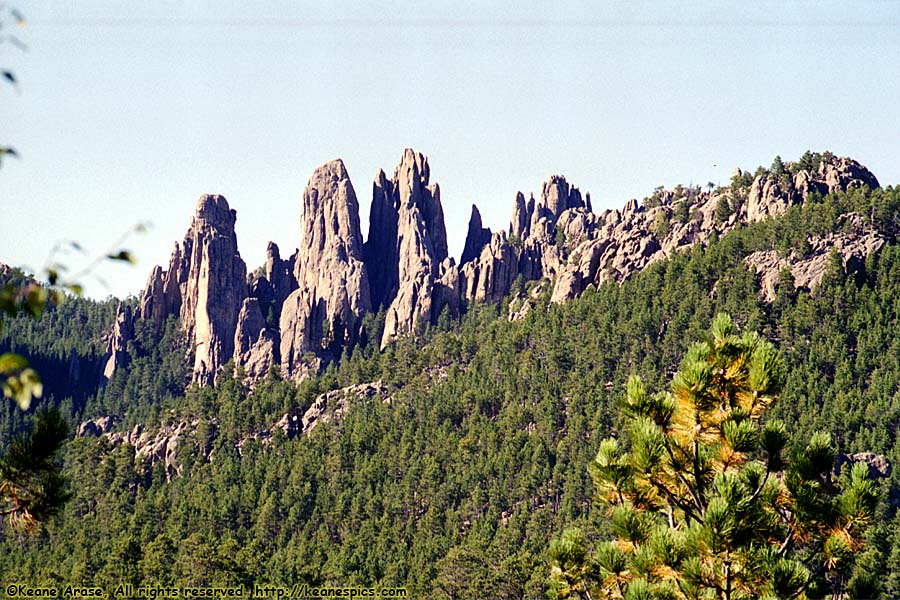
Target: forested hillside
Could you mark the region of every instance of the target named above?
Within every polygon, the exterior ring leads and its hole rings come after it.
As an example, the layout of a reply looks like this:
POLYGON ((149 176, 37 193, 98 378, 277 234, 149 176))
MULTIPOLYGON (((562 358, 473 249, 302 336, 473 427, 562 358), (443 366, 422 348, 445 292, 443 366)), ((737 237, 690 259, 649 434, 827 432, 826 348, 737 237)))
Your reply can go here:
MULTIPOLYGON (((565 525, 578 524, 597 540, 611 528, 593 502, 587 467, 601 440, 622 426, 619 407, 628 375, 639 374, 651 389, 661 389, 675 371, 689 343, 703 336, 716 312, 728 312, 743 329, 759 331, 784 355, 788 373, 782 397, 768 414, 785 420, 796 443, 820 429, 831 432, 840 452, 876 452, 898 464, 897 428, 900 423, 900 216, 900 189, 889 188, 828 194, 789 208, 782 216, 743 226, 646 267, 623 283, 606 283, 562 304, 551 303, 548 285, 522 320, 509 320, 509 304, 473 304, 458 318, 446 315, 418 336, 405 336, 380 351, 384 314, 367 316, 366 338, 320 374, 298 384, 281 380, 275 370, 253 387, 227 370, 212 387, 185 386, 192 376, 172 317, 158 331, 140 325, 129 345, 130 365, 99 386, 99 358, 116 311, 114 304, 72 299, 37 322, 22 318, 8 321, 0 334, 0 347, 26 354, 45 377, 49 394, 35 407, 58 405, 72 424, 114 414, 118 431, 190 424, 178 443, 176 465, 136 458, 133 446, 101 437, 77 437, 67 444, 65 463, 73 497, 35 538, 4 529, 0 550, 0 581, 211 585, 282 583, 406 586, 415 598, 543 598, 547 589, 547 544, 565 525), (864 260, 843 262, 835 251, 816 289, 796 288, 788 270, 780 273, 771 302, 761 298, 758 276, 744 259, 759 250, 802 257, 815 251, 810 241, 861 223, 888 241, 864 260), (379 380, 389 395, 355 402, 344 415, 292 439, 274 425, 287 413, 302 414, 322 392, 379 380)), ((860 561, 873 572, 888 573, 882 582, 884 597, 900 596, 900 526, 890 499, 899 475, 883 479, 883 514, 860 561)), ((0 427, 4 443, 24 426, 22 413, 6 402, 0 427)))

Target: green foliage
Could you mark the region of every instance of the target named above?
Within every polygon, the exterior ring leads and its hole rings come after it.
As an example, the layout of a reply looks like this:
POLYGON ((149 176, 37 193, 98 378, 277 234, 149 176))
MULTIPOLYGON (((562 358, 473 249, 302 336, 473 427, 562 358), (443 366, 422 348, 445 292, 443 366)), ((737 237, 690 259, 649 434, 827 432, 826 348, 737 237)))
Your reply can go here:
MULTIPOLYGON (((188 424, 172 468, 136 455, 131 445, 78 436, 62 450, 72 497, 36 538, 23 543, 12 531, 0 537, 0 579, 23 581, 93 581, 122 571, 138 585, 190 584, 193 578, 273 583, 406 586, 414 598, 545 598, 548 540, 568 527, 580 527, 586 541, 613 538, 613 518, 593 501, 592 464, 621 479, 630 477, 622 398, 631 374, 638 373, 644 390, 664 390, 693 340, 702 339, 716 313, 728 311, 741 326, 775 342, 785 362, 783 390, 762 421, 759 450, 741 476, 709 484, 721 497, 755 485, 805 449, 815 430, 829 431, 841 452, 877 451, 896 464, 900 457, 900 343, 895 332, 900 304, 900 251, 895 245, 900 193, 889 188, 825 196, 775 219, 736 230, 709 244, 655 263, 620 286, 605 285, 561 306, 538 305, 521 321, 509 322, 500 306, 474 303, 465 315, 378 352, 383 315, 367 316, 360 346, 333 368, 298 385, 271 376, 251 389, 227 376, 214 388, 189 388, 179 327, 173 319, 156 331, 139 321, 129 352, 134 362, 101 387, 93 374, 115 314, 116 303, 76 299, 46 309, 39 322, 21 315, 6 321, 0 335, 0 350, 21 353, 44 377, 44 396, 26 413, 9 402, 0 414, 0 441, 30 430, 34 408, 55 407, 72 423, 112 414, 116 432, 129 433, 138 425, 151 436, 163 424, 188 424), (837 269, 812 292, 783 283, 773 305, 759 301, 757 277, 743 263, 748 254, 844 228, 846 212, 857 212, 891 243, 855 269, 837 269), (342 419, 318 425, 311 435, 289 439, 274 426, 287 412, 302 414, 320 394, 343 386, 379 380, 389 389, 390 403, 374 399, 351 404, 342 419), (270 440, 253 435, 272 430, 270 440), (602 441, 616 434, 614 447, 602 441)), ((900 597, 900 522, 885 501, 845 588, 864 589, 866 572, 880 574, 882 596, 900 597)), ((644 570, 657 555, 701 578, 704 565, 685 556, 682 538, 655 527, 637 563, 644 570)), ((643 409, 657 425, 673 418, 674 400, 664 391, 642 395, 643 409)), ((625 551, 602 543, 587 547, 599 573, 610 577, 625 551)), ((850 467, 833 480, 846 498, 834 511, 851 511, 850 467)), ((671 593, 645 572, 631 594, 671 593)), ((779 585, 790 586, 796 562, 778 565, 779 585)), ((743 421, 739 416, 729 423, 735 443, 743 421)), ((883 485, 897 486, 897 469, 883 485)))
POLYGON ((666 238, 670 231, 670 227, 669 216, 663 209, 657 213, 651 231, 660 239, 666 238))
POLYGON ((685 199, 677 202, 674 206, 673 218, 678 222, 684 224, 689 220, 690 216, 689 210, 690 208, 689 202, 685 199))
POLYGON ((49 516, 56 513, 69 496, 66 490, 66 482, 59 470, 58 454, 68 435, 68 426, 58 411, 52 410, 36 414, 33 428, 29 433, 15 437, 0 457, 0 513, 11 527, 16 529, 33 530, 49 516))
MULTIPOLYGON (((0 313, 7 318, 22 314, 36 319, 41 317, 47 306, 60 304, 65 297, 61 289, 55 288, 47 289, 36 282, 26 278, 19 270, 7 274, 0 290, 0 313)), ((27 410, 33 398, 42 396, 43 388, 40 378, 35 370, 29 367, 29 363, 24 357, 12 352, 0 353, 0 386, 5 397, 14 400, 22 410, 27 410)), ((4 321, 0 318, 0 331, 4 321)))
MULTIPOLYGON (((650 396, 636 375, 628 381, 625 409, 625 445, 610 437, 603 441, 591 469, 598 501, 606 505, 616 540, 601 546, 596 560, 590 557, 581 532, 569 530, 549 549, 551 596, 563 598, 583 589, 586 597, 629 598, 682 598, 715 597, 725 599, 772 597, 804 598, 815 577, 824 580, 828 592, 840 597, 850 579, 855 555, 862 547, 866 530, 875 515, 879 496, 865 465, 855 464, 842 490, 830 481, 835 459, 830 436, 818 432, 786 468, 780 454, 787 440, 784 423, 774 421, 761 425, 764 414, 780 393, 784 378, 784 364, 772 345, 755 333, 738 335, 730 317, 723 313, 715 316, 708 339, 690 347, 667 392, 650 396)), ((867 580, 857 578, 860 588, 867 580)))
POLYGON ((716 223, 725 223, 733 213, 734 209, 731 204, 727 195, 722 195, 718 197, 715 213, 715 217, 716 223))

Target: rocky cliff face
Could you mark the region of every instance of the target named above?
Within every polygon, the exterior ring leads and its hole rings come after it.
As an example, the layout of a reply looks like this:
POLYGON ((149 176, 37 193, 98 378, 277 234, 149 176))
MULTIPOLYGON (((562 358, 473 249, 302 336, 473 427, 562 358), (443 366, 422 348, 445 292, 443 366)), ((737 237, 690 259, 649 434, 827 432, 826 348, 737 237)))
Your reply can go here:
POLYGON ((818 167, 811 169, 803 169, 793 173, 786 170, 779 173, 769 173, 756 178, 751 186, 747 200, 745 218, 750 223, 760 221, 766 218, 783 214, 790 206, 804 202, 814 193, 821 195, 867 186, 872 189, 879 187, 879 183, 873 174, 853 159, 829 156, 819 162, 818 167))
POLYGON ((468 301, 491 302, 499 302, 508 294, 518 274, 517 266, 518 260, 514 249, 510 244, 505 231, 500 231, 492 234, 488 244, 483 247, 478 256, 460 266, 460 291, 464 299, 468 301))
MULTIPOLYGON (((247 294, 246 267, 239 255, 234 227, 237 213, 230 209, 225 198, 217 195, 202 195, 199 200, 189 228, 181 244, 176 243, 166 271, 157 266, 152 270, 141 298, 137 317, 153 322, 158 329, 169 316, 177 315, 188 346, 188 355, 193 364, 193 380, 204 385, 213 383, 221 367, 232 357, 234 350, 234 336, 239 310, 247 294)), ((108 362, 107 370, 111 376, 111 370, 108 362)))
POLYGON ((605 211, 598 216, 576 209, 565 212, 557 221, 557 239, 561 240, 561 264, 557 273, 552 299, 556 303, 577 297, 589 286, 621 281, 653 262, 670 256, 674 252, 699 243, 706 244, 713 235, 722 235, 741 223, 752 222, 784 213, 790 205, 804 202, 812 193, 825 194, 865 186, 878 187, 877 179, 864 167, 849 159, 825 155, 815 168, 804 169, 789 163, 780 174, 766 173, 755 177, 739 208, 735 210, 731 191, 727 189, 702 191, 698 188, 657 192, 650 207, 629 201, 622 210, 605 211), (726 217, 720 209, 724 203, 729 213, 726 217))
POLYGON ((245 299, 238 317, 234 340, 234 364, 243 369, 245 376, 252 381, 260 379, 266 375, 271 367, 280 365, 280 339, 279 332, 268 325, 260 307, 260 299, 253 297, 245 299))
POLYGON ((293 274, 296 261, 296 255, 290 259, 281 260, 279 247, 273 241, 267 244, 266 261, 262 268, 262 273, 258 271, 248 276, 249 295, 258 299, 261 311, 268 322, 276 324, 284 302, 288 295, 297 288, 297 282, 293 274))
POLYGON ((193 380, 203 384, 213 383, 221 366, 231 358, 234 350, 233 342, 238 313, 247 294, 245 265, 239 254, 234 229, 237 213, 230 209, 223 196, 204 195, 199 199, 195 216, 183 243, 182 269, 186 274, 181 285, 181 301, 180 320, 189 340, 193 340, 194 352, 193 380))
POLYGON ((319 167, 313 174, 303 195, 302 214, 302 241, 294 273, 298 288, 286 297, 280 316, 280 351, 283 371, 291 378, 303 369, 302 358, 305 353, 318 353, 333 343, 340 345, 352 344, 358 335, 361 318, 372 309, 369 281, 363 259, 363 247, 357 199, 343 162, 336 160, 319 167))
POLYGON ((129 340, 133 339, 134 333, 134 314, 131 306, 120 304, 117 310, 116 319, 107 352, 104 358, 103 376, 107 379, 111 378, 117 370, 125 367, 129 361, 126 345, 129 340))
POLYGON ((439 186, 429 183, 430 170, 426 156, 406 148, 391 182, 380 172, 375 184, 367 252, 367 266, 372 275, 375 305, 387 307, 382 346, 399 336, 412 331, 418 322, 434 320, 444 306, 442 302, 456 297, 454 287, 457 277, 453 263, 443 264, 448 257, 447 239, 439 186))
MULTIPOLYGON (((536 202, 533 196, 526 202, 522 193, 518 193, 514 204, 509 237, 503 232, 494 233, 482 247, 481 252, 469 260, 463 260, 460 271, 462 297, 466 301, 498 301, 508 295, 516 278, 528 281, 555 277, 561 271, 563 256, 563 243, 567 238, 571 244, 577 235, 584 236, 584 231, 567 233, 568 221, 580 219, 590 221, 594 217, 589 207, 590 199, 586 203, 577 187, 570 185, 564 177, 555 175, 543 184, 541 196, 536 202)), ((469 236, 474 236, 471 222, 469 236)))
POLYGON ((396 190, 396 181, 388 179, 383 170, 379 170, 373 185, 373 198, 371 206, 368 238, 364 245, 364 258, 370 281, 373 308, 377 310, 390 305, 399 287, 399 257, 398 234, 399 212, 399 190, 396 190))

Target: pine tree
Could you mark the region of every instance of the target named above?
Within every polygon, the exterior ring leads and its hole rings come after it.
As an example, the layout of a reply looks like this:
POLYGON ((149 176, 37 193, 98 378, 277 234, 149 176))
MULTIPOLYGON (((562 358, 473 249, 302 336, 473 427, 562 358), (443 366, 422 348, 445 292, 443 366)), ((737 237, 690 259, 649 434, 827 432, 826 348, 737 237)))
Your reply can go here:
POLYGON ((777 399, 783 381, 783 363, 773 346, 754 332, 738 335, 729 316, 721 314, 714 319, 709 339, 691 346, 673 379, 670 392, 648 393, 636 375, 628 380, 623 439, 604 439, 590 468, 598 500, 605 506, 617 539, 600 544, 590 556, 580 533, 569 529, 551 545, 551 597, 697 599, 803 598, 840 597, 850 584, 855 554, 862 548, 864 535, 878 502, 878 492, 864 465, 854 465, 840 486, 833 473, 835 458, 829 434, 818 433, 788 461, 783 456, 789 437, 783 422, 763 419, 766 409, 777 399))
POLYGON ((68 425, 56 409, 36 414, 33 427, 29 433, 16 437, 0 457, 0 513, 11 527, 28 530, 32 530, 49 516, 56 513, 69 496, 65 479, 61 474, 58 454, 68 435, 68 425))

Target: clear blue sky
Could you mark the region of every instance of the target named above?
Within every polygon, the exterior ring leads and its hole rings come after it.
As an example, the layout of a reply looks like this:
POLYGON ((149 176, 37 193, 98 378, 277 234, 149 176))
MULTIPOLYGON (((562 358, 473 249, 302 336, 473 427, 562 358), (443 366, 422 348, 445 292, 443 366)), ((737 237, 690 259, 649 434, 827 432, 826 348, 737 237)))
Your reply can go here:
POLYGON ((222 193, 238 212, 239 248, 250 270, 262 263, 267 240, 276 241, 286 256, 299 244, 300 196, 315 166, 343 157, 360 201, 366 236, 372 181, 379 167, 391 174, 405 147, 413 147, 430 157, 432 179, 440 184, 453 255, 461 253, 471 204, 476 202, 491 229, 506 228, 516 191, 537 193, 546 177, 559 172, 592 196, 595 210, 617 206, 662 184, 727 182, 734 167, 769 165, 775 154, 794 160, 807 148, 852 156, 870 167, 884 185, 900 182, 900 3, 793 2, 729 3, 535 2, 531 3, 445 2, 158 2, 6 0, 29 18, 25 29, 13 28, 8 14, 0 34, 13 31, 30 47, 26 54, 8 43, 0 43, 0 61, 20 78, 19 90, 0 86, 0 144, 15 145, 23 160, 6 159, 0 170, 0 261, 39 268, 57 239, 75 239, 97 254, 137 221, 153 221, 153 231, 128 243, 140 260, 136 267, 112 265, 100 270, 112 289, 90 285, 90 295, 138 293, 153 263, 165 264, 174 241, 182 238, 200 193, 222 193))

